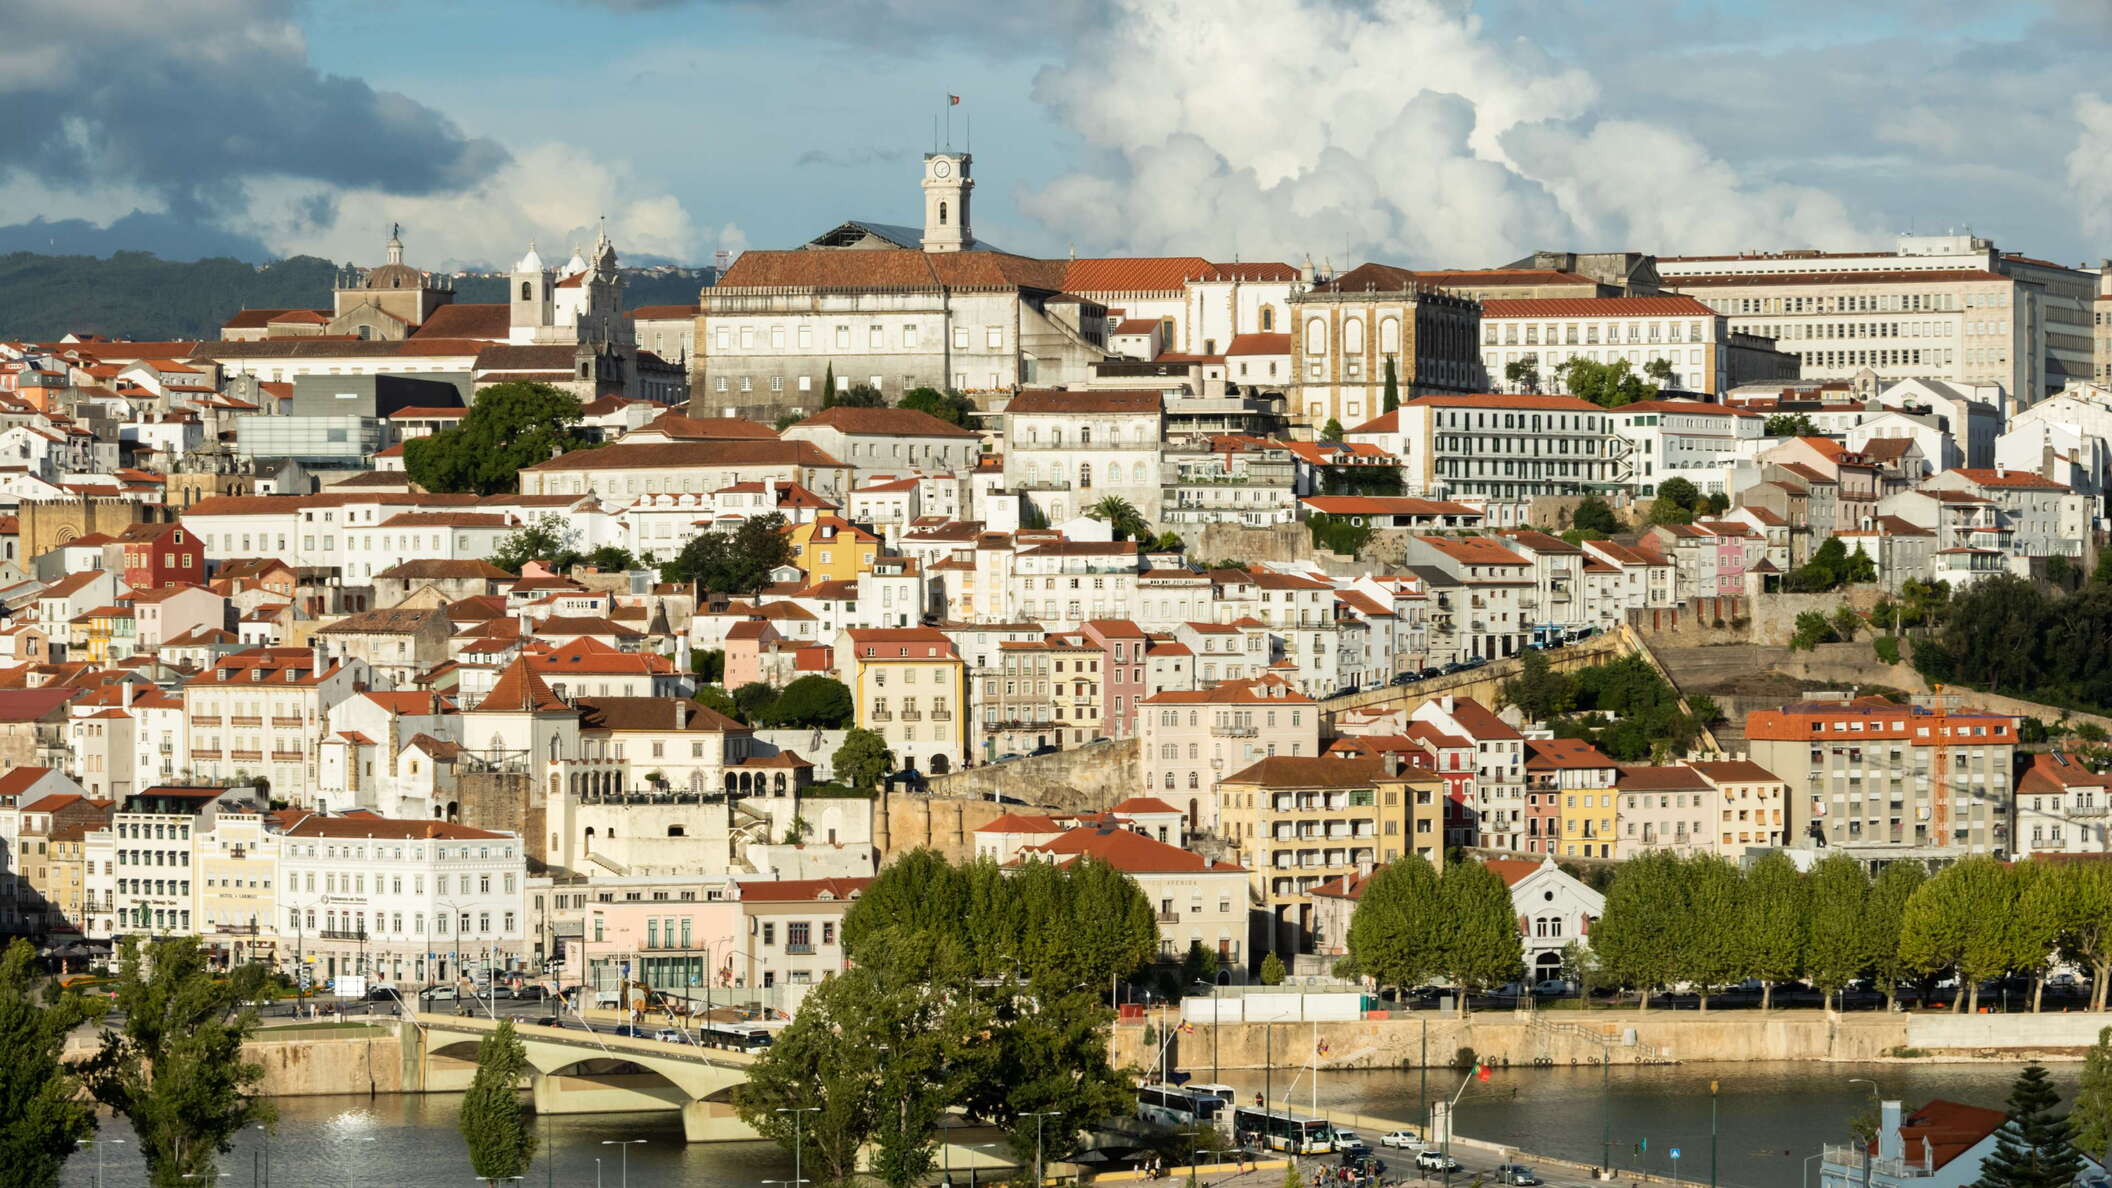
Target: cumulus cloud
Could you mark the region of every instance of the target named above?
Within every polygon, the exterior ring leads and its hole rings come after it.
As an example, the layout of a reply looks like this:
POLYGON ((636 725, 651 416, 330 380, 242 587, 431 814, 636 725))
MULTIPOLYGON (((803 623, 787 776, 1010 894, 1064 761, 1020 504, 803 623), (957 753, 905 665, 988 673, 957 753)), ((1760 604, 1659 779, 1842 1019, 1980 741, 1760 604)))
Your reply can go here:
POLYGON ((189 0, 180 4, 143 5, 130 0, 11 0, 0 45, 0 102, 10 114, 0 125, 0 169, 33 173, 45 182, 83 187, 125 183, 151 191, 179 219, 239 209, 250 177, 279 175, 344 186, 373 186, 408 195, 457 190, 503 164, 507 153, 492 141, 467 136, 443 115, 400 94, 376 90, 361 80, 321 73, 308 60, 306 43, 283 3, 272 0, 189 0))
POLYGON ((1495 263, 1541 247, 1632 248, 1669 253, 1748 243, 1833 245, 1858 239, 1858 228, 1839 202, 1807 186, 1750 183, 1693 139, 1667 126, 1599 115, 1600 87, 1589 74, 1551 58, 1527 41, 1496 39, 1462 5, 1431 0, 1297 0, 1118 0, 1109 30, 1036 78, 1035 93, 1089 147, 1089 163, 1021 196, 1023 210, 1060 232, 1117 250, 1328 256, 1467 265, 1495 263))
POLYGON ((2070 190, 2077 195, 2084 228, 2101 241, 2112 237, 2112 103, 2097 93, 2083 93, 2074 99, 2074 114, 2080 130, 2077 142, 2066 158, 2065 165, 2070 190))

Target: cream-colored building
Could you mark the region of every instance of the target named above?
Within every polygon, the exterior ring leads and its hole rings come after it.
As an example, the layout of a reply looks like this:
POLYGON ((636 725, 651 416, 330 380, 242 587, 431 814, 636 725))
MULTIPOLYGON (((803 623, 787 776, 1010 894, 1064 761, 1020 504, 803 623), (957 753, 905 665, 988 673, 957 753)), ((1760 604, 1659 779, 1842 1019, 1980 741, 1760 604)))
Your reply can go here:
POLYGON ((275 946, 280 838, 257 813, 222 813, 217 816, 211 829, 198 834, 194 850, 197 907, 196 930, 207 945, 222 952, 230 961, 269 960, 275 946))
POLYGON ((1286 386, 1292 423, 1316 434, 1331 418, 1348 427, 1384 414, 1384 383, 1388 362, 1394 367, 1399 398, 1404 401, 1415 395, 1471 392, 1480 386, 1478 303, 1432 287, 1411 271, 1378 264, 1366 264, 1343 274, 1291 292, 1291 382, 1286 386))
POLYGON ((1107 863, 1132 878, 1153 909, 1160 933, 1159 955, 1176 962, 1196 944, 1215 952, 1227 968, 1245 968, 1250 892, 1248 872, 1234 864, 1215 861, 1121 825, 1089 825, 1073 828, 1055 837, 1021 847, 1012 869, 1033 861, 1051 861, 1064 866, 1083 857, 1107 863))
POLYGON ((791 440, 738 439, 651 443, 617 443, 593 449, 570 452, 519 471, 523 495, 596 494, 606 498, 668 493, 709 494, 745 482, 793 482, 829 500, 840 501, 851 485, 849 467, 810 442, 791 440))
POLYGON ((949 636, 935 628, 846 629, 834 642, 835 669, 852 691, 858 726, 881 733, 900 766, 936 776, 954 770, 966 760, 968 704, 965 667, 949 636))
POLYGON ((1508 379, 1510 364, 1530 361, 1540 378, 1541 391, 1563 391, 1557 370, 1572 357, 1605 364, 1626 361, 1638 376, 1655 359, 1671 366, 1670 388, 1717 395, 1743 383, 1798 379, 1798 358, 1774 351, 1751 335, 1733 335, 1726 317, 1690 296, 1672 296, 1486 300, 1481 309, 1483 383, 1489 390, 1519 390, 1508 379))
POLYGON ((1278 675, 1266 674, 1248 680, 1227 680, 1202 689, 1164 690, 1145 697, 1137 707, 1144 791, 1185 810, 1191 832, 1220 830, 1218 781, 1271 756, 1310 757, 1319 755, 1320 711, 1314 701, 1278 675))
POLYGON ((1157 523, 1161 513, 1161 441, 1164 420, 1162 395, 1155 391, 1069 391, 1035 390, 1022 392, 1005 405, 1003 474, 1007 490, 1023 493, 1051 525, 1084 513, 1110 495, 1128 501, 1148 522, 1157 523))

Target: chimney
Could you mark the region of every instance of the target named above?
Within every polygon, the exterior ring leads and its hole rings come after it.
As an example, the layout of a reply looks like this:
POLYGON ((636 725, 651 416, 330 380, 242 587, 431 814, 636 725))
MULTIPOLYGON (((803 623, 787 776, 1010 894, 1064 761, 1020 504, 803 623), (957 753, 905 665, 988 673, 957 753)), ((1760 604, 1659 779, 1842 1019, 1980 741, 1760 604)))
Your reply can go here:
POLYGON ((1902 1101, 1897 1100, 1884 1100, 1881 1104, 1881 1113, 1878 1137, 1878 1159, 1904 1159, 1904 1142, 1901 1130, 1903 1115, 1902 1101))

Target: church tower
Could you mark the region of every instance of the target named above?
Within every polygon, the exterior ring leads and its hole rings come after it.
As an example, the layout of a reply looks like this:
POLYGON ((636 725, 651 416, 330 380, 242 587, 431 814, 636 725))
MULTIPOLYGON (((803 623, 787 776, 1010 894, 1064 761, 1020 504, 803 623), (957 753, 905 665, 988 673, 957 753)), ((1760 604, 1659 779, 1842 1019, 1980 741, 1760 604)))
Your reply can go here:
POLYGON ((509 341, 516 344, 530 344, 538 341, 538 332, 553 324, 552 279, 532 241, 527 252, 516 265, 509 279, 509 341))
POLYGON ((925 217, 921 247, 929 252, 969 250, 974 245, 970 217, 970 202, 974 182, 971 175, 972 154, 948 151, 925 154, 925 171, 922 183, 925 197, 925 217))

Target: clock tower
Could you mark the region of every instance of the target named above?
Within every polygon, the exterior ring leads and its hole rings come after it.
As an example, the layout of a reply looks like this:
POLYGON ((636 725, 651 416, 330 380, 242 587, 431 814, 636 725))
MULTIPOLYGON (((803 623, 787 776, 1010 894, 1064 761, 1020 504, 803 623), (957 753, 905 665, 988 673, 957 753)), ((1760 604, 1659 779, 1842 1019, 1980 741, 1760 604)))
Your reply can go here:
POLYGON ((974 183, 971 174, 972 154, 947 151, 926 154, 922 184, 925 198, 924 232, 921 241, 922 249, 932 252, 968 250, 974 244, 970 220, 970 201, 974 183))

